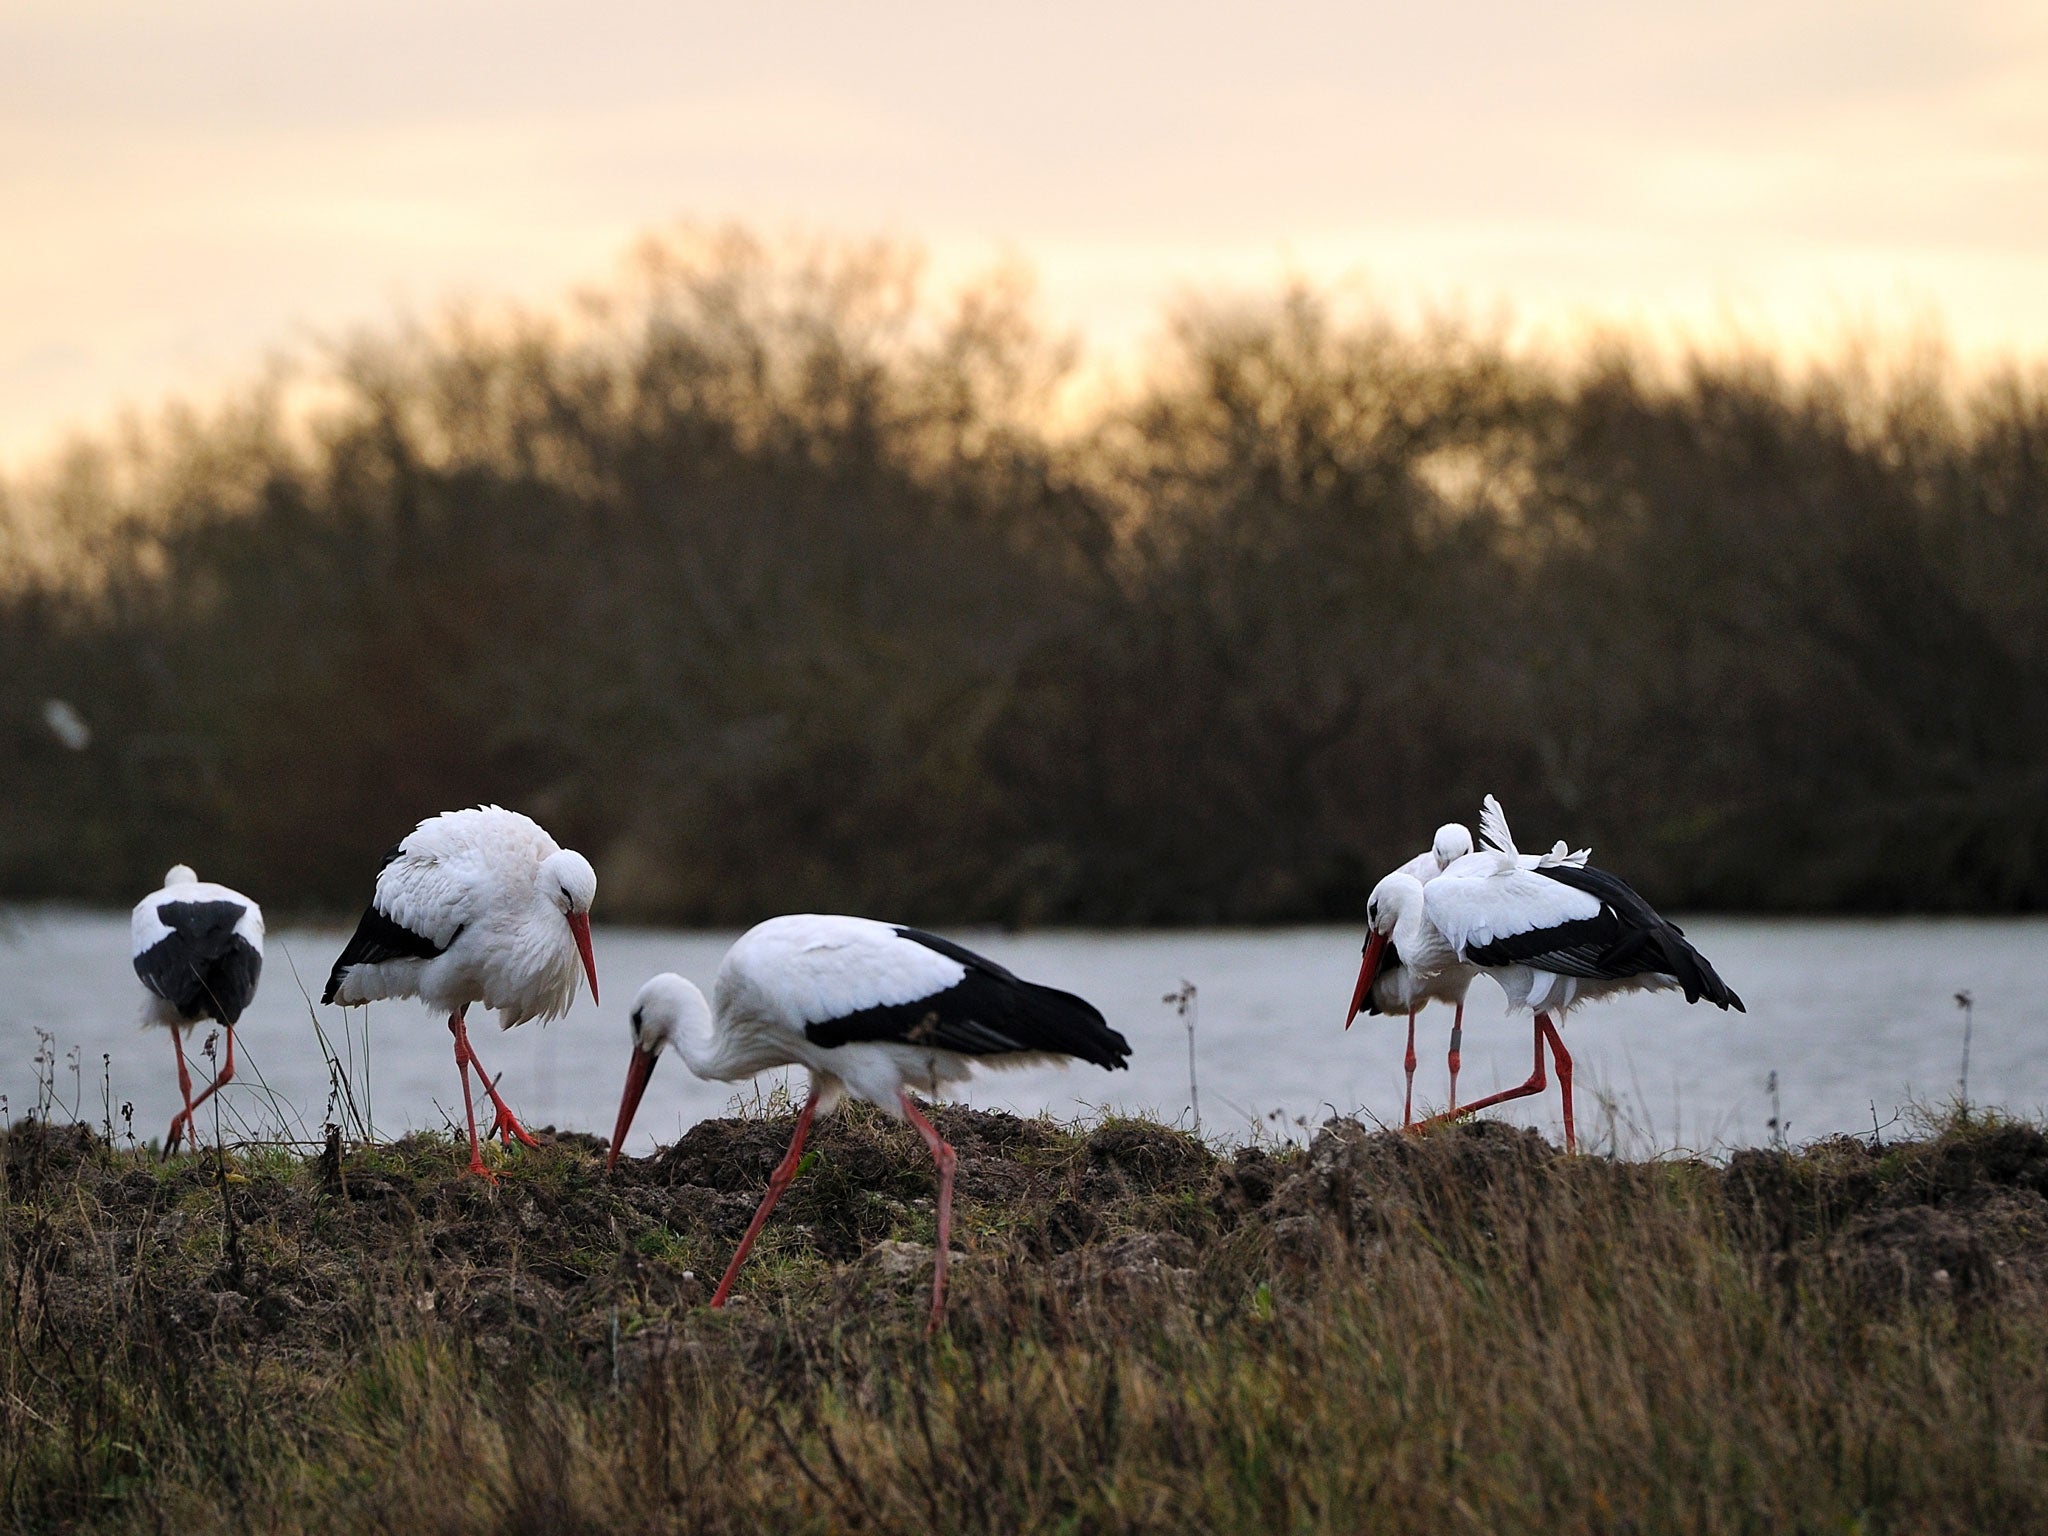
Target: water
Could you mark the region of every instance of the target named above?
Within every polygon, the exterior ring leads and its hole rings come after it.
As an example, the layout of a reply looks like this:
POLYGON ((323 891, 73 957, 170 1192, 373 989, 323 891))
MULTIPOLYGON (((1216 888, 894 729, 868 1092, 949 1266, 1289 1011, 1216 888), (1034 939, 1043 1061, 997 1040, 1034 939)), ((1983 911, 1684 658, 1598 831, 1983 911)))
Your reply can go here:
MULTIPOLYGON (((1794 1141, 1892 1120, 1902 1105, 1946 1102, 1957 1093, 1964 1023, 1953 994, 1967 988, 1975 998, 1970 1099, 2032 1115, 2048 1105, 2048 920, 1696 920, 1687 930, 1750 1007, 1740 1016, 1658 995, 1591 1006, 1568 1019, 1564 1035, 1578 1063, 1578 1121, 1589 1137, 1615 1128, 1624 1148, 1722 1148, 1771 1140, 1768 1076, 1775 1070, 1785 1127, 1794 1141)), ((1340 1027, 1358 963, 1361 933, 1348 927, 1267 931, 957 934, 1024 976, 1089 996, 1134 1045, 1131 1070, 1112 1074, 1089 1067, 982 1073, 964 1097, 979 1106, 1074 1116, 1112 1108, 1186 1121, 1190 1102, 1186 1033, 1166 995, 1186 980, 1197 987, 1197 1066, 1204 1132, 1238 1139, 1253 1126, 1298 1137, 1334 1110, 1399 1123, 1403 1022, 1364 1016, 1347 1035, 1340 1027)), ((167 1034, 138 1028, 140 990, 130 967, 126 914, 20 908, 0 915, 0 1091, 17 1117, 36 1102, 38 1029, 53 1037, 60 1115, 101 1123, 104 1053, 118 1134, 122 1101, 133 1103, 137 1136, 160 1138, 179 1102, 167 1034)), ((582 999, 566 1020, 501 1032, 473 1013, 472 1041, 527 1122, 609 1134, 629 1051, 625 1017, 641 980, 672 968, 707 987, 731 935, 599 928, 595 945, 605 1005, 582 999)), ((311 1005, 345 933, 287 928, 270 936, 261 993, 238 1031, 238 1079, 225 1093, 227 1126, 317 1135, 328 1112, 329 1076, 311 1022, 317 1014, 337 1049, 352 1036, 360 1082, 364 1015, 311 1005)), ((367 1010, 371 1103, 379 1135, 460 1122, 462 1102, 445 1024, 412 1004, 386 1003, 367 1010)), ((1504 1017, 1497 989, 1481 980, 1468 1008, 1461 1096, 1468 1099, 1523 1080, 1531 1058, 1530 1026, 1504 1017)), ((700 1083, 674 1058, 659 1067, 631 1137, 635 1153, 671 1139, 752 1087, 700 1083)), ((1443 1102, 1449 1011, 1432 1008, 1418 1020, 1418 1103, 1443 1102)), ((1490 1112, 1557 1132, 1557 1090, 1490 1112)))

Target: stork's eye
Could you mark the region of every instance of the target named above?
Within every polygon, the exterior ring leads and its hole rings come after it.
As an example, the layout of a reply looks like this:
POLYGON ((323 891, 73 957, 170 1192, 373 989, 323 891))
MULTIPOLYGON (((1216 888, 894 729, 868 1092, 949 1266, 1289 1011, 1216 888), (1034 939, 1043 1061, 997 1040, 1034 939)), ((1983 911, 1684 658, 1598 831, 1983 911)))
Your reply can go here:
POLYGON ((631 1024, 636 1033, 642 1029, 644 1023, 643 1014, 644 1010, 635 1008, 631 1016, 631 1024))

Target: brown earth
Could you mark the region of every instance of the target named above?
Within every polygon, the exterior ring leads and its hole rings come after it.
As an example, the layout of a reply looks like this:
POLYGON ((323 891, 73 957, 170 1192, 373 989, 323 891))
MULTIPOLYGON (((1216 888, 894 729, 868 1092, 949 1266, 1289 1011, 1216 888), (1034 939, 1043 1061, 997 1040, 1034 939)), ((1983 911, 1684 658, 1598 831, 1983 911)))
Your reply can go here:
MULTIPOLYGON (((788 1117, 706 1121, 653 1159, 627 1161, 608 1179, 598 1139, 554 1134, 541 1151, 504 1153, 496 1185, 461 1174, 464 1155, 444 1138, 425 1136, 308 1159, 256 1147, 171 1161, 110 1149, 83 1127, 15 1126, 0 1143, 5 1314, 13 1332, 0 1378, 0 1445, 15 1455, 0 1507, 95 1528, 158 1507, 136 1490, 149 1438, 202 1433, 142 1415, 144 1401, 183 1416, 229 1372, 248 1372, 244 1411, 294 1380, 333 1382, 402 1350, 456 1351, 471 1399, 541 1379, 570 1404, 713 1378, 774 1396, 858 1377, 923 1346, 935 1177, 921 1142, 896 1122, 856 1106, 819 1123, 805 1167, 767 1227, 728 1312, 703 1307, 789 1138, 788 1117)), ((1533 1133, 1485 1122, 1419 1138, 1332 1120, 1305 1149, 1248 1146, 1221 1153, 1182 1131, 1121 1119, 1084 1130, 965 1108, 938 1108, 933 1117, 959 1153, 950 1348, 1000 1362, 1020 1348, 1097 1350, 1106 1338, 1248 1338, 1275 1315, 1322 1321, 1357 1303, 1416 1329, 1486 1275, 1527 1292, 1499 1322, 1519 1332, 1640 1286, 1662 1293, 1689 1269, 1720 1276, 1718 1312, 1752 1294, 1801 1327, 1970 1329, 2039 1317, 2048 1294, 2048 1138, 2032 1124, 1958 1120, 1925 1139, 1888 1145, 1844 1137, 1794 1152, 1743 1151, 1721 1164, 1566 1157, 1533 1133)), ((188 1472, 195 1487, 211 1487, 243 1451, 213 1439, 188 1472)), ((294 1456, 324 1441, 312 1422, 293 1433, 294 1456)), ((1631 1325, 1586 1320, 1596 1343, 1631 1325)))

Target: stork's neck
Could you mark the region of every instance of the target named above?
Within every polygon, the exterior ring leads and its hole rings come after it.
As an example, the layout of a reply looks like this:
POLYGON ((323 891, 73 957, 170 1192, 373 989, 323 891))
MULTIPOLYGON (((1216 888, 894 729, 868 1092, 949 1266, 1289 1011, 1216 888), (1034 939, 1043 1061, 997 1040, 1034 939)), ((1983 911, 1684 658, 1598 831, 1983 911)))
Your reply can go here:
POLYGON ((736 1021, 729 1013, 721 1012, 706 1030, 689 1019, 678 1020, 670 1040, 690 1071, 702 1080, 731 1081, 751 1076, 765 1064, 749 1060, 745 1044, 752 1034, 743 1021, 736 1021))
POLYGON ((1403 963, 1418 976, 1433 975, 1455 961, 1455 953, 1436 926, 1426 918, 1421 900, 1412 900, 1403 907, 1394 926, 1392 938, 1403 963))
POLYGON ((687 1024, 677 1026, 672 1042, 685 1064, 693 1074, 700 1078, 717 1080, 720 1076, 718 1040, 715 1032, 701 1033, 687 1024))

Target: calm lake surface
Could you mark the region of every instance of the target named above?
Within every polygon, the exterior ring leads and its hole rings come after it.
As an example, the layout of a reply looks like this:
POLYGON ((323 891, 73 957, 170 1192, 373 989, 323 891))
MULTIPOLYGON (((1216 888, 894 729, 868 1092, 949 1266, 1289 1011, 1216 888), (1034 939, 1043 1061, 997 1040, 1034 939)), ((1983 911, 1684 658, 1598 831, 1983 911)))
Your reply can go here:
MULTIPOLYGON (((1764 920, 1699 918, 1686 929, 1749 1006, 1742 1016, 1664 996, 1628 998, 1573 1014, 1563 1032, 1577 1062, 1581 1134, 1618 1137, 1623 1150, 1721 1149, 1771 1140, 1771 1072, 1791 1140, 1869 1128, 1913 1103, 1944 1103, 1957 1093, 1965 1023, 1954 994, 1972 993, 1971 1101, 2036 1115, 2048 1106, 2048 920, 1764 920)), ((1164 995, 1191 981, 1197 989, 1196 1070, 1204 1132, 1236 1140, 1254 1124, 1298 1138, 1334 1110, 1399 1123, 1403 1021, 1363 1017, 1347 1035, 1341 1027, 1363 936, 1353 928, 1168 932, 953 933, 1022 975, 1087 995, 1133 1043, 1132 1069, 1112 1074, 1088 1067, 983 1073, 963 1097, 978 1106, 1075 1116, 1113 1108, 1184 1120, 1190 1115, 1188 1035, 1164 995)), ((125 1100, 140 1139, 160 1138, 179 1102, 171 1047, 164 1030, 141 1030, 126 914, 20 907, 0 912, 0 1091, 13 1118, 36 1103, 40 1031, 51 1038, 60 1117, 101 1122, 103 1056, 118 1134, 125 1100)), ((363 1081, 365 1033, 372 1113, 380 1136, 461 1121, 461 1098, 445 1023, 404 1002, 350 1011, 313 1005, 345 932, 286 928, 270 935, 261 992, 237 1033, 238 1078, 224 1095, 226 1133, 317 1135, 329 1112, 330 1079, 313 1020, 363 1081)), ((489 1014, 471 1014, 473 1043, 526 1123, 610 1133, 628 1055, 627 1012, 642 980, 675 969, 707 989, 732 934, 598 928, 595 942, 604 1006, 583 999, 565 1020, 500 1033, 489 1014)), ((1461 1096, 1469 1099, 1524 1079, 1532 1054, 1528 1023, 1505 1018, 1497 988, 1481 980, 1468 1008, 1461 1096)), ((638 1118, 630 1150, 640 1154, 755 1089, 698 1082, 677 1059, 662 1062, 638 1118)), ((1419 1017, 1417 1103, 1443 1103, 1449 1010, 1434 1008, 1419 1017)), ((1544 1096, 1492 1111, 1556 1134, 1560 1114, 1554 1085, 1544 1096)))

